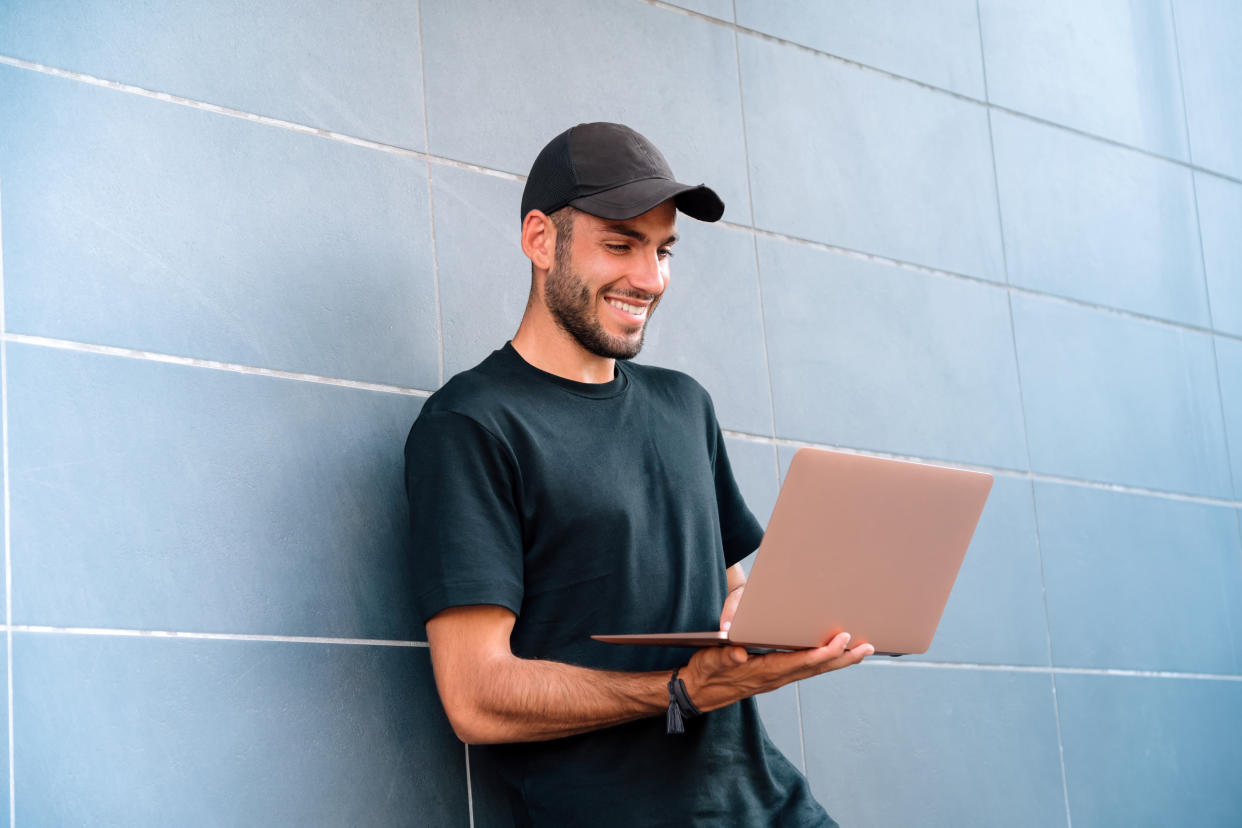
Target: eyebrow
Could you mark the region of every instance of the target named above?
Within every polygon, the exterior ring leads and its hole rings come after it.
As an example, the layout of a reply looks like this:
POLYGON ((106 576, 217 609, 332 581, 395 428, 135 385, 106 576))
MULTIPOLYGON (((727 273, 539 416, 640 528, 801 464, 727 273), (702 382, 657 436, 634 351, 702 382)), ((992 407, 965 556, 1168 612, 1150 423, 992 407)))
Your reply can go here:
MULTIPOLYGON (((630 238, 645 243, 649 241, 648 236, 644 233, 624 224, 617 223, 607 225, 603 228, 605 231, 630 238)), ((675 233, 667 238, 662 245, 671 245, 677 242, 679 236, 675 233)))

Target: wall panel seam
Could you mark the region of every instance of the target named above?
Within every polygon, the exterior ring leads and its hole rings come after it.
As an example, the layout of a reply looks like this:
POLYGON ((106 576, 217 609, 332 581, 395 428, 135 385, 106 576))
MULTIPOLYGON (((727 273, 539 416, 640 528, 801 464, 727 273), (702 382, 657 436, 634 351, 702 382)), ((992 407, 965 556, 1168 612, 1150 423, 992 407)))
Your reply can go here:
MULTIPOLYGON (((237 118, 353 144, 362 147, 415 157, 430 161, 514 180, 524 180, 524 176, 510 171, 504 171, 431 153, 398 146, 211 103, 59 68, 0 54, 0 64, 41 73, 237 118)), ((736 29, 737 33, 772 42, 862 71, 873 73, 932 92, 1039 124, 1062 130, 1090 140, 1242 184, 1242 180, 1223 171, 1195 165, 1190 161, 1172 157, 1002 105, 982 100, 799 44, 715 18, 693 13, 651 0, 638 0, 654 7, 688 14, 716 25, 736 29)))
MULTIPOLYGON (((0 55, 0 64, 7 65, 200 109, 355 145, 519 183, 525 183, 525 176, 447 157, 364 139, 159 92, 0 55)), ((859 258, 924 273, 962 279, 992 286, 998 286, 996 282, 986 279, 813 240, 798 237, 754 226, 752 209, 752 225, 720 221, 721 226, 816 249, 859 258)), ((1111 313, 1130 318, 1197 332, 1212 332, 1242 342, 1242 336, 1113 307, 1016 286, 1008 286, 1011 291, 1111 313)), ((1242 180, 1161 156, 1153 156, 1204 174, 1242 185, 1242 180)), ((1038 121, 1030 116, 987 103, 989 108, 1038 121)), ((1143 151, 1119 143, 1118 146, 1138 152, 1143 151)), ((1050 122, 1041 122, 1054 126, 1070 129, 1050 122)))
MULTIPOLYGON (((12 621, 11 508, 9 492, 9 451, 7 361, 7 342, 0 338, 0 448, 2 467, 0 474, 3 484, 3 520, 5 626, 6 698, 9 818, 10 828, 15 825, 15 766, 14 744, 12 631, 8 628, 12 621)), ((6 331, 4 272, 3 213, 0 205, 0 336, 6 331)))
POLYGON ((1129 494, 1153 497, 1181 502, 1235 509, 1242 508, 1242 499, 1227 499, 1140 487, 1110 482, 1074 478, 1026 470, 962 462, 950 458, 928 457, 865 449, 850 446, 761 435, 729 429, 722 429, 724 436, 729 438, 796 449, 805 447, 826 449, 867 456, 933 464, 946 463, 961 468, 976 470, 1018 479, 1043 482, 1129 494))
MULTIPOLYGON (((436 232, 434 188, 432 182, 432 171, 429 160, 427 166, 427 187, 433 279, 436 317, 438 381, 441 386, 444 382, 444 336, 436 232)), ((419 0, 417 7, 417 23, 420 77, 424 130, 424 148, 430 158, 429 119, 425 63, 425 52, 423 42, 422 0, 419 0)))
POLYGON ((334 636, 310 636, 250 633, 231 633, 92 627, 83 627, 9 623, 4 626, 8 633, 19 633, 39 635, 67 635, 78 636, 165 639, 287 643, 294 644, 326 644, 350 646, 366 646, 425 649, 430 645, 425 641, 361 638, 334 636))
POLYGON ((757 39, 837 63, 858 70, 874 74, 931 92, 1012 115, 1033 122, 1067 131, 1076 135, 1115 147, 1129 150, 1153 158, 1193 169, 1211 173, 1242 184, 1242 179, 1235 178, 1222 171, 1193 166, 1192 162, 1160 153, 1036 115, 942 87, 879 67, 864 63, 751 28, 655 0, 638 1, 664 10, 686 15, 715 25, 733 29, 737 34, 748 35, 757 39))
POLYGON ((5 342, 86 353, 90 353, 167 364, 318 384, 408 396, 427 397, 434 393, 429 390, 340 378, 254 366, 98 344, 16 333, 6 333, 2 335, 5 342))

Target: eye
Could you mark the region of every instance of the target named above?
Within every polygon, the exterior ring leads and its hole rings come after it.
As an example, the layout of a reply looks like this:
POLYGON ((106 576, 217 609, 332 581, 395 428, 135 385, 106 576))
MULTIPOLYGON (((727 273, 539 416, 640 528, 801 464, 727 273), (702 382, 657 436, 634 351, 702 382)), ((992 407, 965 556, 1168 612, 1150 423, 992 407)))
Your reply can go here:
POLYGON ((658 256, 663 259, 671 259, 674 255, 673 249, 667 248, 661 248, 658 252, 658 256))
POLYGON ((609 251, 617 253, 627 252, 629 249, 629 245, 622 243, 605 243, 605 246, 609 251))

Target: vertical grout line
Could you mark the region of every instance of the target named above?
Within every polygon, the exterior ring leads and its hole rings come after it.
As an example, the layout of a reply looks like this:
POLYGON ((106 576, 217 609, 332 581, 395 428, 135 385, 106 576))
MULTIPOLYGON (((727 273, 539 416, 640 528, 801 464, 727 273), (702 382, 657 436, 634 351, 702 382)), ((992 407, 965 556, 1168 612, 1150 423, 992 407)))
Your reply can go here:
POLYGON ((475 824, 473 801, 473 791, 469 745, 463 744, 465 760, 465 767, 466 787, 469 824, 470 828, 474 828, 475 824))
MULTIPOLYGON (((1198 200, 1196 172, 1190 168, 1189 173, 1191 182, 1202 274, 1205 304, 1207 309, 1209 336, 1211 342, 1213 363, 1224 444, 1224 454, 1226 458, 1232 457, 1229 442, 1228 421, 1224 407, 1224 396, 1220 376, 1220 370, 1217 346, 1217 335, 1212 311, 1210 285, 1208 280, 1206 254, 1203 239, 1201 216, 1198 200)), ((1181 66, 1180 45, 1174 8, 1170 0, 1169 5, 1170 20, 1173 30, 1174 45, 1178 68, 1179 91, 1182 99, 1183 120, 1187 144, 1187 161, 1193 165, 1193 152, 1190 141, 1188 110, 1186 105, 1183 74, 1181 66)), ((1231 494, 1237 497, 1239 481, 1233 475, 1232 461, 1226 465, 1230 481, 1231 494)))
POLYGON ((1034 480, 1030 484, 1030 492, 1035 534, 1036 547, 1040 565, 1041 598, 1044 612, 1047 650, 1049 662, 1049 671, 1056 729, 1058 752, 1067 824, 1067 828, 1072 828, 1072 818, 1068 793, 1068 776, 1065 765, 1063 741, 1059 705, 1059 700, 1056 683, 1056 672, 1053 662, 1053 651, 1048 610, 1041 535, 1039 525, 1038 504, 1034 489, 1034 480))
MULTIPOLYGON (((8 393, 7 378, 7 341, 0 341, 0 440, 2 444, 3 513, 4 523, 4 579, 5 614, 7 723, 8 788, 10 828, 15 825, 15 794, 13 696, 12 621, 12 580, 10 532, 11 520, 9 484, 8 393)), ((2 199, 0 199, 0 336, 7 331, 4 287, 2 199)))
POLYGON ((444 383, 444 336, 437 248, 434 195, 430 157, 429 120, 425 63, 425 54, 423 44, 422 0, 419 0, 417 12, 418 22, 418 43, 420 63, 420 81, 424 127, 424 149, 427 156, 426 164, 429 216, 429 225, 431 246, 436 315, 438 362, 438 387, 444 383))
POLYGON ((795 682, 794 686, 795 696, 795 704, 798 723, 799 744, 800 750, 801 769, 804 777, 807 776, 806 750, 801 701, 800 696, 800 686, 801 682, 795 682))
MULTIPOLYGON (((1221 419, 1224 457, 1231 458, 1228 422, 1224 406, 1224 398, 1219 361, 1215 324, 1212 310, 1210 285, 1208 278, 1206 254, 1203 238, 1201 215, 1198 199, 1196 171, 1191 167, 1188 171, 1191 182, 1202 274, 1205 304, 1207 309, 1209 334, 1218 402, 1221 419)), ((1178 70, 1179 92, 1181 98, 1188 164, 1193 165, 1193 149, 1191 145, 1188 110, 1186 102, 1179 37, 1173 0, 1169 0, 1168 6, 1178 70)), ((1234 475, 1232 462, 1228 462, 1226 468, 1229 476, 1231 493, 1236 498, 1239 493, 1239 482, 1234 475)), ((1242 632, 1234 629, 1230 613, 1225 613, 1226 622, 1231 641, 1234 645, 1231 649, 1236 652, 1237 635, 1242 632)), ((1235 523, 1242 539, 1242 511, 1235 510, 1235 523)), ((1235 669, 1242 667, 1235 659, 1235 669)))
MULTIPOLYGON (((758 236, 752 233, 752 241, 761 329, 761 339, 763 347, 769 397, 770 433, 774 439, 776 435, 776 420, 771 361, 767 341, 767 325, 758 249, 758 236)), ((734 27, 733 34, 737 72, 739 111, 741 124, 746 172, 748 209, 750 214, 750 225, 756 225, 753 194, 751 179, 748 141, 738 32, 734 27)), ((733 1, 734 20, 736 21, 736 0, 733 1)))
MULTIPOLYGON (((979 50, 983 84, 996 205, 996 213, 1000 238, 1006 299, 1011 333, 1011 344, 1019 396, 1022 433, 1028 473, 1032 467, 1029 433, 1025 417, 1026 407, 1016 335, 1016 323, 1013 306, 1013 288, 1008 270, 1008 257, 1003 218, 999 179, 987 69, 980 0, 976 0, 976 19, 979 41, 979 50)), ((1037 554, 1039 559, 1041 596, 1053 707, 1063 799, 1067 828, 1072 828, 1072 816, 1068 791, 1068 776, 1065 763, 1062 730, 1053 660, 1052 642, 1047 600, 1046 582, 1037 504, 1033 480, 1029 484, 1037 554)))

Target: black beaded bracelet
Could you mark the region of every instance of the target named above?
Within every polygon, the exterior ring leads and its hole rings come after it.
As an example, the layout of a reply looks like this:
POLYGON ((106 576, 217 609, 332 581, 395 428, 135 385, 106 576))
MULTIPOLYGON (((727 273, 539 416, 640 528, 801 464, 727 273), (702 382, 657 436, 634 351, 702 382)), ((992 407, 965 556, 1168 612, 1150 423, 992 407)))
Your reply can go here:
POLYGON ((666 734, 680 734, 684 732, 684 720, 690 718, 701 715, 701 711, 696 707, 690 699, 684 683, 678 676, 680 666, 674 670, 668 685, 669 704, 666 716, 666 734))

